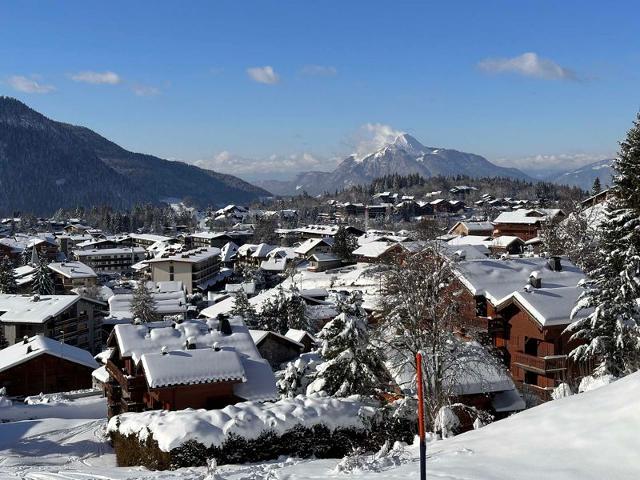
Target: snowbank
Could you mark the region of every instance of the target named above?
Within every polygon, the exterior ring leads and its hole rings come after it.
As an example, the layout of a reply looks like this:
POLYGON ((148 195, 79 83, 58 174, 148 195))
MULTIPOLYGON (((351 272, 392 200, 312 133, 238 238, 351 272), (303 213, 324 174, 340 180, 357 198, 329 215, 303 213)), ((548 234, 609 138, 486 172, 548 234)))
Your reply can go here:
POLYGON ((258 438, 263 431, 270 430, 280 435, 298 426, 311 427, 322 424, 332 430, 339 428, 364 429, 363 419, 371 417, 375 414, 375 407, 365 405, 358 396, 339 399, 326 397, 309 397, 300 396, 269 403, 245 402, 228 406, 220 410, 153 411, 138 413, 125 413, 111 419, 108 425, 108 431, 126 436, 135 435, 143 442, 151 434, 162 451, 169 452, 189 441, 195 441, 208 447, 220 447, 231 434, 250 440, 258 438))

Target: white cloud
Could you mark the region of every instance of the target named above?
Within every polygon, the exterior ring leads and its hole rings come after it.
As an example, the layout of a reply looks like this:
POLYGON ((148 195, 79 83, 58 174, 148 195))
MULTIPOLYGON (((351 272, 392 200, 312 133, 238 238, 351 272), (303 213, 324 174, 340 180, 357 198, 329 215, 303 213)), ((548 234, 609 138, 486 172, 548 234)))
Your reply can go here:
POLYGON ((478 67, 482 70, 491 73, 514 73, 525 76, 553 80, 571 80, 575 81, 579 79, 573 71, 560 65, 549 59, 543 58, 532 52, 528 52, 512 58, 487 58, 478 63, 478 67))
POLYGON ((539 154, 515 158, 500 158, 491 161, 496 164, 508 167, 514 167, 530 173, 549 173, 565 171, 576 169, 591 163, 608 158, 613 158, 617 155, 613 153, 581 153, 539 154))
POLYGON ((29 78, 24 76, 15 75, 8 78, 7 83, 13 88, 18 91, 26 93, 46 94, 55 91, 56 89, 53 85, 41 83, 34 77, 29 78))
POLYGON ((271 66, 265 66, 261 67, 253 67, 247 69, 247 73, 251 79, 259 83, 268 84, 273 85, 278 83, 280 79, 278 75, 271 66))
POLYGON ((90 71, 84 71, 70 75, 71 79, 77 82, 80 82, 92 84, 103 84, 114 85, 119 83, 122 81, 121 77, 117 74, 113 72, 109 71, 102 72, 90 71))
POLYGON ((338 72, 336 67, 332 66, 316 65, 305 65, 300 71, 301 74, 308 76, 320 76, 327 77, 336 76, 338 72))
POLYGON ((131 90, 135 95, 144 97, 147 96, 155 96, 160 94, 161 90, 157 87, 149 85, 135 84, 131 85, 131 90))
POLYGON ((391 126, 379 123, 368 123, 361 126, 352 137, 349 143, 352 150, 358 158, 362 158, 371 153, 392 142, 400 135, 405 132, 395 129, 391 126))
POLYGON ((222 151, 210 158, 196 161, 193 163, 202 168, 214 170, 225 173, 255 177, 274 178, 280 177, 288 179, 298 172, 310 170, 332 170, 338 163, 338 158, 323 158, 307 152, 284 155, 273 154, 265 157, 255 158, 244 157, 227 151, 222 151))

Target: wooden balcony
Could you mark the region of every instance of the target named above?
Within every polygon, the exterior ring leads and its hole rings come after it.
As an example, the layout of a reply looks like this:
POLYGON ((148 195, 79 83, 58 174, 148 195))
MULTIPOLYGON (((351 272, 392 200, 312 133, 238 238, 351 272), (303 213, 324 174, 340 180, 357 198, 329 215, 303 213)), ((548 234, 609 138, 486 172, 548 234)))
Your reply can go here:
POLYGON ((541 357, 531 355, 521 352, 514 352, 511 357, 511 363, 526 370, 545 375, 551 373, 561 371, 566 369, 566 363, 567 359, 566 355, 557 355, 541 357))

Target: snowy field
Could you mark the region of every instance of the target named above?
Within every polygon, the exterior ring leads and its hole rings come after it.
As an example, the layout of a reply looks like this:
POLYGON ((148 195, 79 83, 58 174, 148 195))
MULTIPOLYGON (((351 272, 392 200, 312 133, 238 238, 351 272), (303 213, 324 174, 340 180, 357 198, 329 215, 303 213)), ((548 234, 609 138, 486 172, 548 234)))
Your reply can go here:
MULTIPOLYGON (((428 446, 428 478, 446 480, 579 479, 640 479, 640 459, 637 448, 637 433, 640 428, 640 372, 622 380, 589 392, 548 403, 475 431, 442 441, 431 442, 428 446)), ((116 467, 115 457, 104 437, 106 419, 99 417, 105 409, 104 399, 94 397, 65 403, 1 408, 0 418, 15 420, 0 424, 0 479, 102 479, 225 479, 240 480, 259 479, 284 480, 356 478, 402 480, 416 479, 418 473, 417 452, 414 447, 376 459, 368 458, 365 469, 347 474, 336 471, 337 460, 306 460, 286 459, 260 464, 219 467, 216 476, 209 476, 203 467, 169 472, 153 472, 142 469, 116 467)))

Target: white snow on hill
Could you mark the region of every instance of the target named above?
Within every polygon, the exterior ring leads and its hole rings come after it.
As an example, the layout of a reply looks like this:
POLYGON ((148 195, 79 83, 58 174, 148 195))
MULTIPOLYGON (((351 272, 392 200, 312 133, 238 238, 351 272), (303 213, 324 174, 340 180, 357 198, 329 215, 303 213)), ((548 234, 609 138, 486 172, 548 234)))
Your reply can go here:
MULTIPOLYGON (((547 403, 485 427, 444 441, 433 441, 428 444, 427 477, 445 480, 511 480, 515 479, 594 480, 610 479, 623 480, 640 478, 640 461, 637 451, 637 433, 640 428, 640 372, 614 383, 588 392, 547 403)), ((113 453, 102 435, 106 419, 78 420, 73 415, 92 410, 95 406, 88 403, 66 408, 57 405, 51 406, 54 417, 44 420, 27 420, 0 424, 0 479, 102 479, 179 479, 200 480, 213 478, 234 480, 247 479, 343 479, 348 476, 335 470, 339 460, 308 460, 286 459, 260 464, 223 466, 217 470, 218 477, 208 476, 204 468, 190 468, 164 472, 153 472, 142 469, 116 467, 113 453)), ((353 473, 356 478, 395 480, 412 480, 418 478, 417 449, 411 445, 397 461, 386 456, 369 458, 367 470, 353 473)), ((48 406, 38 405, 40 414, 48 406)), ((29 418, 29 412, 24 412, 24 418, 29 418)))

